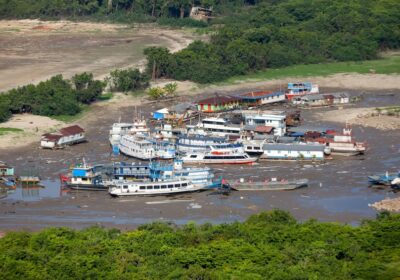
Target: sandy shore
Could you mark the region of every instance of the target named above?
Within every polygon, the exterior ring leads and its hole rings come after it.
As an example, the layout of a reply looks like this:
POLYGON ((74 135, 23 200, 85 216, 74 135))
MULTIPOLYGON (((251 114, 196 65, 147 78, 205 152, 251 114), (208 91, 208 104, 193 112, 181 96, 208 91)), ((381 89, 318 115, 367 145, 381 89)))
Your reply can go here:
POLYGON ((339 109, 316 113, 315 118, 324 121, 341 123, 345 123, 353 125, 360 125, 366 127, 372 127, 381 130, 395 130, 400 129, 400 119, 399 117, 384 115, 377 115, 377 112, 375 108, 337 108, 339 109))
POLYGON ((396 197, 396 198, 389 199, 385 199, 381 201, 371 204, 370 206, 380 211, 385 211, 383 210, 394 212, 400 212, 400 197, 396 197))

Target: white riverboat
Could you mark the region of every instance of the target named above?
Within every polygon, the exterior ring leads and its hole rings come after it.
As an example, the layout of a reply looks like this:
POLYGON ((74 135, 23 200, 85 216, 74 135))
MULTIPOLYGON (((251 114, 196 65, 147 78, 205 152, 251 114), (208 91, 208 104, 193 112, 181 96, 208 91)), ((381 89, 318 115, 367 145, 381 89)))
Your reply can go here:
POLYGON ((256 157, 251 157, 246 153, 244 152, 243 147, 227 148, 218 148, 211 146, 209 151, 203 152, 199 152, 187 153, 182 159, 184 163, 194 163, 217 164, 248 164, 256 162, 258 158, 256 157))
POLYGON ((209 167, 183 167, 183 160, 174 160, 173 163, 162 161, 151 162, 149 166, 150 168, 150 178, 153 180, 160 180, 183 179, 189 180, 194 186, 203 188, 212 186, 213 184, 214 173, 212 171, 209 167))
POLYGON ((201 152, 205 152, 210 149, 211 146, 219 146, 232 147, 236 144, 229 143, 224 137, 214 137, 202 135, 193 135, 188 134, 179 136, 176 142, 177 151, 180 153, 201 152))
POLYGON ((109 193, 110 195, 119 197, 124 196, 139 196, 148 195, 152 196, 159 195, 166 195, 179 194, 183 193, 200 191, 205 188, 196 186, 188 180, 178 179, 174 180, 166 181, 130 182, 117 182, 109 188, 109 193))
POLYGON ((222 136, 224 137, 232 135, 233 136, 239 136, 241 131, 241 127, 240 125, 228 123, 225 119, 221 118, 205 118, 197 124, 197 127, 204 130, 205 131, 214 136, 222 136))
POLYGON ((118 123, 114 123, 109 133, 109 139, 111 146, 118 145, 122 137, 123 136, 129 134, 135 134, 140 133, 145 134, 150 132, 149 128, 148 128, 145 120, 144 119, 136 118, 138 119, 134 119, 133 123, 122 123, 119 121, 118 123))
POLYGON ((175 158, 175 149, 174 145, 168 142, 164 141, 158 141, 147 136, 142 134, 135 134, 133 135, 130 134, 122 136, 119 145, 119 151, 124 154, 128 156, 138 158, 143 160, 160 159, 171 159, 175 158))

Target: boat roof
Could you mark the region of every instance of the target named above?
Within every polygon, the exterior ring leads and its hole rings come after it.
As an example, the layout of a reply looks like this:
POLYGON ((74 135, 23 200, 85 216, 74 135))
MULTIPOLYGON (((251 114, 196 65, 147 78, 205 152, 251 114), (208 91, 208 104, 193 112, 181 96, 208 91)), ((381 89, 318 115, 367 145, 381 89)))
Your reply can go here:
POLYGON ((266 90, 268 91, 259 91, 246 93, 238 95, 237 97, 241 98, 243 100, 256 100, 264 98, 268 96, 278 96, 286 94, 284 92, 276 91, 275 92, 266 90))
POLYGON ((280 143, 266 143, 263 145, 263 149, 270 149, 298 151, 324 151, 325 149, 325 145, 319 144, 315 144, 293 143, 288 144, 280 143))

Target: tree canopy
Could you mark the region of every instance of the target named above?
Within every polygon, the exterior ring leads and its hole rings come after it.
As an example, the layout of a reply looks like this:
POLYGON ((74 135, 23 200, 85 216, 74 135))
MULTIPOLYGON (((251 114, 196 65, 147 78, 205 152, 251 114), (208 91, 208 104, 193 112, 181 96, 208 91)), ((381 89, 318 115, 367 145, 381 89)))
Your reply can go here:
POLYGON ((244 74, 267 68, 276 68, 296 64, 320 63, 330 61, 355 61, 376 58, 379 51, 389 49, 396 49, 400 47, 400 2, 393 0, 354 0, 346 1, 314 0, 310 1, 302 0, 287 0, 285 1, 256 1, 245 9, 241 9, 231 15, 212 21, 220 26, 212 37, 209 43, 195 42, 179 52, 171 54, 162 48, 153 48, 144 51, 148 59, 148 72, 156 63, 158 76, 183 80, 187 79, 203 83, 219 81, 231 76, 244 74))
POLYGON ((66 228, 49 228, 37 233, 11 232, 0 240, 0 273, 3 279, 179 279, 393 279, 399 276, 400 248, 399 244, 400 230, 400 215, 380 214, 376 220, 365 221, 358 227, 333 223, 323 223, 313 220, 300 223, 286 212, 276 210, 251 216, 247 221, 216 225, 208 224, 198 225, 190 223, 180 227, 163 223, 156 223, 140 226, 137 230, 124 232, 114 229, 106 229, 94 227, 79 231, 66 228))
POLYGON ((5 121, 10 117, 12 113, 29 113, 46 116, 75 115, 81 111, 81 104, 89 104, 97 99, 101 95, 106 84, 102 81, 94 80, 92 73, 76 74, 71 81, 63 78, 62 75, 57 75, 36 85, 31 84, 13 89, 5 93, 0 94, 0 122, 5 121))

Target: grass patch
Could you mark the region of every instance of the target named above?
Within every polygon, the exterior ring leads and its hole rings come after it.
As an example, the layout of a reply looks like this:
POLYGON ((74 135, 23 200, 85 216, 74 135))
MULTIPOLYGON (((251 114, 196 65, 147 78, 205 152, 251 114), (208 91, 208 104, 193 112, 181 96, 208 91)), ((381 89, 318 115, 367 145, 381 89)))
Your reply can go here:
POLYGON ((83 115, 90 111, 91 106, 87 105, 82 105, 81 108, 82 108, 81 112, 75 115, 67 115, 51 116, 51 118, 56 120, 68 123, 75 121, 83 117, 83 115))
POLYGON ((230 84, 242 81, 250 80, 254 81, 259 80, 277 79, 291 77, 302 77, 325 76, 341 73, 354 73, 365 74, 369 73, 384 74, 394 74, 400 73, 400 55, 393 55, 381 59, 356 62, 344 62, 324 63, 318 64, 298 65, 275 69, 270 69, 247 75, 231 77, 220 84, 230 84))
POLYGON ((23 131, 22 129, 14 128, 4 127, 0 127, 0 136, 3 135, 10 133, 24 132, 23 131))
POLYGON ((99 101, 105 101, 109 100, 113 97, 113 93, 109 92, 110 93, 105 93, 101 95, 97 98, 99 101))

